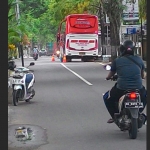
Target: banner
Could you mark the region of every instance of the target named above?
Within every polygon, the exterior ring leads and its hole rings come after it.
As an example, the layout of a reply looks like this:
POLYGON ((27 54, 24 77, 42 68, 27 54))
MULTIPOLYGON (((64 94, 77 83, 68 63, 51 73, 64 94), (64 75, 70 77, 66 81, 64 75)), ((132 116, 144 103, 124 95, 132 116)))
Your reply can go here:
POLYGON ((135 1, 135 3, 131 3, 131 0, 123 0, 123 2, 122 2, 125 7, 126 7, 124 11, 123 12, 122 17, 123 21, 123 25, 136 25, 140 24, 139 19, 139 13, 138 0, 135 1))

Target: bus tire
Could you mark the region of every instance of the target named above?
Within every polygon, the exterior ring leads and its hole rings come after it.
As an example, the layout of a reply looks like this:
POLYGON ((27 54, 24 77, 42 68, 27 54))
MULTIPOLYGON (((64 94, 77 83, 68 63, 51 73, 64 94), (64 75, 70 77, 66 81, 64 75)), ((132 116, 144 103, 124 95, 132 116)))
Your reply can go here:
POLYGON ((87 62, 89 60, 85 57, 81 57, 83 58, 81 59, 83 62, 87 62))
POLYGON ((71 62, 71 58, 70 57, 66 57, 66 62, 71 62))

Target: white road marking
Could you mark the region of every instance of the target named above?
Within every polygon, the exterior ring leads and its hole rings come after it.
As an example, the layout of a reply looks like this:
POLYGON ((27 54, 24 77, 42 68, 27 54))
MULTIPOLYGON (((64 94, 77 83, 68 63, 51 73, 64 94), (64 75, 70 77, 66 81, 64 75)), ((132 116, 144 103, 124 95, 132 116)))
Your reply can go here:
POLYGON ((62 63, 61 64, 61 65, 71 72, 83 81, 87 84, 90 85, 94 85, 92 84, 79 75, 75 72, 70 69, 62 63))

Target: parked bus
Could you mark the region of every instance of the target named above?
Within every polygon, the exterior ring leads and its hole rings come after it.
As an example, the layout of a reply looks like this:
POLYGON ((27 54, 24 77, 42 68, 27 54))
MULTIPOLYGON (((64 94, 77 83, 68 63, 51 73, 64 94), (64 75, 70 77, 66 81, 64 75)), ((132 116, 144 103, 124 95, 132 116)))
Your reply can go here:
POLYGON ((64 20, 61 21, 58 31, 57 38, 57 44, 60 50, 61 55, 66 55, 66 59, 67 61, 71 61, 71 59, 81 58, 83 62, 84 61, 87 61, 91 59, 97 59, 98 57, 98 18, 96 15, 84 14, 73 14, 66 16, 64 20))

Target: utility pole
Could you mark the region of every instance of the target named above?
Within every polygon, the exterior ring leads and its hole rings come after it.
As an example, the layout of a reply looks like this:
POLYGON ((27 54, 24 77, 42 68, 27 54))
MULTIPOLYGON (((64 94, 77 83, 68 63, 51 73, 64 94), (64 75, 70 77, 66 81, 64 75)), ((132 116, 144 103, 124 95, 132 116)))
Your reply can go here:
MULTIPOLYGON (((19 2, 20 1, 16 0, 16 18, 19 26, 20 22, 20 13, 19 6, 19 2)), ((21 54, 22 65, 24 68, 24 64, 23 51, 23 46, 19 41, 19 47, 18 45, 19 53, 20 54, 21 54)), ((21 36, 20 35, 20 37, 21 37, 21 36)))
POLYGON ((143 25, 142 19, 141 17, 141 47, 142 55, 142 59, 146 59, 144 57, 144 53, 143 49, 144 45, 143 40, 143 30, 142 23, 143 25))

